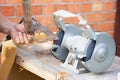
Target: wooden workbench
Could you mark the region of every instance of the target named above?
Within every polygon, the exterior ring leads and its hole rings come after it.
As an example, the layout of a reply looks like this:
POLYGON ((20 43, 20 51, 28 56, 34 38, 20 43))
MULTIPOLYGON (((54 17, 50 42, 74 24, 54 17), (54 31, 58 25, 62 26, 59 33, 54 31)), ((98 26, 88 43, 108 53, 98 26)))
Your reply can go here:
POLYGON ((119 57, 115 57, 115 59, 113 63, 109 69, 103 73, 102 74, 98 74, 90 73, 90 72, 82 74, 78 74, 71 72, 71 71, 64 68, 60 66, 60 64, 61 62, 53 57, 50 52, 50 50, 51 46, 52 46, 50 42, 46 42, 48 43, 39 44, 35 44, 30 46, 26 48, 25 47, 21 47, 17 48, 17 61, 16 59, 17 64, 18 64, 24 68, 40 77, 44 78, 46 80, 117 80, 117 75, 119 71, 120 73, 120 59, 119 57), (45 51, 47 52, 42 52, 45 51))
MULTIPOLYGON (((3 78, 7 78, 8 75, 5 76, 4 73, 8 72, 10 70, 11 66, 7 64, 13 64, 14 58, 13 58, 15 55, 17 50, 17 52, 16 63, 27 70, 36 75, 46 80, 117 80, 117 76, 120 71, 120 57, 115 57, 115 59, 113 63, 110 68, 106 69, 108 70, 101 74, 96 74, 88 72, 86 73, 81 74, 77 74, 71 71, 60 66, 61 62, 53 57, 50 52, 50 49, 52 45, 51 42, 41 43, 30 44, 26 46, 27 45, 22 45, 15 47, 12 41, 7 41, 9 42, 5 42, 3 46, 4 47, 3 56, 5 60, 4 63, 7 63, 4 65, 3 63, 3 66, 7 66, 5 67, 0 67, 5 69, 0 69, 1 70, 5 70, 3 71, 5 72, 1 71, 2 72, 4 76, 3 78), (11 55, 11 56, 9 55, 10 53, 11 55), (9 58, 6 58, 7 57, 9 58)), ((3 79, 2 80, 6 80, 7 79, 3 79)), ((1 77, 0 76, 0 80, 1 80, 1 77)))

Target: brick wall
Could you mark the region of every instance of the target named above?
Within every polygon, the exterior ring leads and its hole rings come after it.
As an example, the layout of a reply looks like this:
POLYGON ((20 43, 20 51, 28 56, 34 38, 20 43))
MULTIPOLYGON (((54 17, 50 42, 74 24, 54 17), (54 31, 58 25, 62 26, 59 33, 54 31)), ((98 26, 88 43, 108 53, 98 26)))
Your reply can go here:
MULTIPOLYGON (((33 16, 36 16, 39 22, 46 26, 48 26, 52 31, 56 31, 56 28, 52 19, 52 14, 54 11, 64 9, 70 11, 74 13, 81 13, 84 18, 88 21, 92 28, 96 31, 103 31, 107 32, 111 35, 114 36, 114 27, 115 21, 116 5, 116 1, 118 0, 31 0, 32 2, 32 12, 33 16)), ((15 22, 18 22, 21 18, 23 15, 22 7, 21 6, 22 0, 0 0, 0 11, 11 20, 15 22)), ((79 21, 75 18, 76 19, 68 19, 68 22, 71 22, 77 24, 78 22, 79 21)))

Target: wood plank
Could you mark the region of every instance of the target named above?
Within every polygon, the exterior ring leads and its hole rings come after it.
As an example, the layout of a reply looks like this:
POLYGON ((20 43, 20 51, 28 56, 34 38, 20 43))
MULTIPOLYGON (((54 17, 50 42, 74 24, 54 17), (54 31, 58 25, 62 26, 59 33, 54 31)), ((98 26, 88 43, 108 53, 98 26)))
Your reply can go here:
POLYGON ((50 49, 52 45, 51 43, 47 42, 45 43, 38 43, 30 46, 26 48, 21 47, 17 48, 17 62, 16 60, 17 64, 18 64, 24 68, 37 75, 45 79, 46 80, 117 80, 117 75, 119 71, 120 73, 120 65, 119 67, 120 62, 120 58, 118 57, 116 57, 113 63, 109 69, 103 73, 101 74, 96 74, 89 72, 85 73, 77 74, 71 71, 60 66, 61 62, 53 57, 51 54, 50 49))
POLYGON ((8 80, 45 80, 36 75, 32 73, 18 65, 19 64, 14 63, 14 64, 10 72, 10 74, 8 78, 8 80))
MULTIPOLYGON (((32 46, 27 47, 27 50, 26 49, 20 48, 17 49, 17 54, 19 58, 17 58, 17 62, 19 65, 32 72, 33 73, 37 74, 38 76, 42 76, 42 78, 44 78, 44 79, 51 79, 51 80, 55 80, 55 74, 49 71, 47 69, 49 69, 49 67, 48 66, 44 66, 44 63, 45 63, 44 59, 41 54, 43 54, 46 55, 49 58, 49 55, 47 55, 47 53, 45 54, 44 53, 41 53, 43 51, 43 49, 46 51, 45 49, 50 49, 51 45, 47 45, 47 46, 45 46, 46 44, 44 44, 44 48, 43 48, 43 44, 40 44, 40 45, 38 44, 38 45, 32 45, 32 46), (38 56, 41 56, 41 58, 40 58, 44 62, 42 63, 39 61, 39 57, 38 56), (40 52, 41 54, 38 54, 40 52), (47 69, 45 69, 46 67, 47 69), (35 46, 33 47, 33 46, 35 46), (40 47, 40 46, 42 46, 40 47), (31 48, 33 48, 31 49, 31 48), (45 47, 46 47, 46 48, 45 47), (29 49, 30 48, 30 49, 29 49)), ((48 61, 47 61, 48 62, 48 61)))
POLYGON ((65 77, 69 76, 68 73, 64 72, 58 72, 57 75, 57 80, 65 80, 65 77))
POLYGON ((13 40, 9 41, 3 42, 2 51, 2 59, 0 69, 0 80, 7 80, 9 74, 15 59, 16 55, 16 47, 12 41, 13 40))
POLYGON ((18 56, 17 60, 17 64, 18 64, 26 69, 39 76, 47 80, 56 80, 57 78, 57 73, 66 71, 67 72, 65 73, 70 72, 66 70, 59 65, 60 63, 60 61, 56 59, 52 56, 51 57, 50 50, 52 46, 51 42, 47 42, 45 43, 41 44, 43 43, 38 44, 38 42, 36 45, 32 45, 26 48, 20 47, 17 49, 17 56, 18 56))

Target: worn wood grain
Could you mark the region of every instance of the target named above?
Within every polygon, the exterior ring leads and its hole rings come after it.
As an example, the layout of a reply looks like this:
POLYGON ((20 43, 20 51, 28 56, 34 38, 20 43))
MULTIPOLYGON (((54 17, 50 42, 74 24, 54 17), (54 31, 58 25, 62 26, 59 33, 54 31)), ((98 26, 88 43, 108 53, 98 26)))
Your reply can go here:
POLYGON ((47 42, 48 43, 38 44, 33 45, 27 49, 23 49, 19 47, 17 50, 17 56, 18 54, 17 63, 18 64, 31 72, 45 79, 46 80, 117 80, 117 75, 119 71, 120 73, 120 58, 118 57, 116 57, 113 63, 109 69, 101 74, 96 74, 89 72, 78 74, 75 73, 71 71, 60 66, 61 62, 53 57, 51 54, 50 49, 52 45, 51 43, 47 42))
POLYGON ((0 69, 0 80, 7 80, 9 74, 15 59, 16 55, 16 47, 12 41, 12 40, 4 42, 3 41, 2 54, 2 59, 0 69))
POLYGON ((117 75, 120 71, 120 57, 116 57, 113 63, 110 68, 107 69, 104 73, 100 74, 96 74, 89 72, 85 73, 77 74, 71 71, 60 66, 61 62, 53 57, 50 50, 52 46, 52 42, 38 43, 34 43, 27 45, 18 45, 17 50, 15 45, 13 45, 13 42, 9 41, 3 44, 7 46, 3 46, 4 49, 2 53, 4 53, 4 55, 1 55, 5 58, 2 58, 2 64, 0 68, 0 80, 6 80, 10 70, 15 58, 16 53, 17 51, 16 63, 27 70, 40 77, 41 77, 46 80, 117 80, 117 75), (10 54, 7 54, 8 53, 10 54))
POLYGON ((31 54, 28 58, 27 54, 26 56, 20 53, 19 56, 21 56, 21 59, 17 59, 17 63, 21 66, 35 74, 39 76, 40 77, 44 78, 46 80, 117 80, 117 75, 119 71, 120 73, 120 58, 118 57, 116 57, 114 62, 110 68, 106 71, 101 74, 95 74, 90 72, 81 74, 77 74, 73 72, 69 71, 71 70, 64 69, 64 68, 60 66, 60 62, 56 59, 54 58, 50 55, 44 55, 42 54, 38 56, 36 57, 38 58, 34 58, 37 56, 32 55, 31 54))
POLYGON ((51 42, 47 42, 45 43, 38 43, 30 46, 26 48, 23 48, 23 46, 18 48, 17 49, 17 57, 18 55, 17 60, 17 64, 18 64, 26 69, 39 76, 47 80, 56 80, 57 78, 57 74, 58 72, 62 72, 66 71, 67 74, 68 71, 63 68, 59 65, 60 63, 60 61, 56 59, 52 56, 51 57, 51 52, 50 50, 52 46, 51 42))
POLYGON ((12 68, 8 77, 8 80, 45 80, 36 75, 32 73, 18 65, 19 64, 14 63, 13 67, 12 68))
POLYGON ((65 80, 66 77, 69 76, 68 73, 64 72, 58 72, 57 75, 57 80, 65 80))

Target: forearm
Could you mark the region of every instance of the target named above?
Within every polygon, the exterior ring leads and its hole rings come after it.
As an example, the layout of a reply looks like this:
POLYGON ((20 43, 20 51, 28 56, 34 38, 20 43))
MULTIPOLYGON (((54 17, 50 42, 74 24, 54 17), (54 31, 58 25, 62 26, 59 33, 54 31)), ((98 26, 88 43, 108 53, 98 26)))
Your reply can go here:
POLYGON ((11 22, 8 18, 4 17, 0 12, 0 32, 2 32, 8 34, 10 33, 10 29, 14 27, 16 24, 16 23, 11 22))

